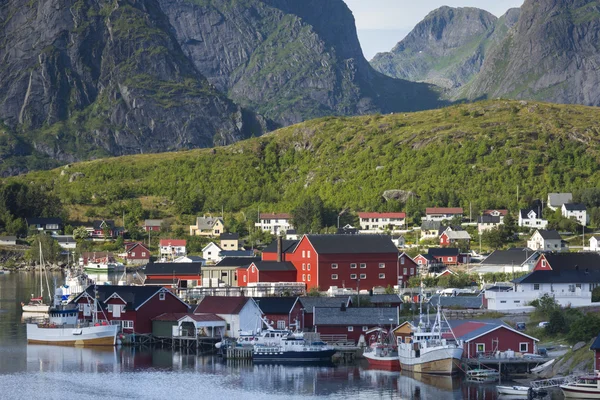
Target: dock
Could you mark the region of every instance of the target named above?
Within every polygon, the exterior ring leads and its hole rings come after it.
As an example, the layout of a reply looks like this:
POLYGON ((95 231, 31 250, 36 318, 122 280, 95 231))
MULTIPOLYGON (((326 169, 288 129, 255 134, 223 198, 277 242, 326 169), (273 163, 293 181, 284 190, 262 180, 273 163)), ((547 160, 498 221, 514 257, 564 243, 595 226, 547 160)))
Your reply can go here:
POLYGON ((480 366, 495 369, 501 373, 501 375, 506 376, 516 374, 527 374, 534 368, 551 360, 553 358, 544 358, 540 357, 536 358, 519 357, 511 358, 485 357, 481 357, 477 358, 469 358, 463 359, 463 364, 470 368, 476 368, 480 366))
POLYGON ((556 377, 548 379, 532 381, 530 384, 533 389, 542 389, 554 387, 557 387, 561 385, 573 382, 577 379, 577 375, 571 375, 567 376, 561 377, 556 377))

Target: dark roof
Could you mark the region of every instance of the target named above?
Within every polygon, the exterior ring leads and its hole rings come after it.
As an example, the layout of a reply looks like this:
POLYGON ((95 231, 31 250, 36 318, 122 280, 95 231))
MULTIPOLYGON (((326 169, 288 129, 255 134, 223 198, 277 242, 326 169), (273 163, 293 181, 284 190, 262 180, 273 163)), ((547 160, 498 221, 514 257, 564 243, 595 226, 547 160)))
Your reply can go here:
POLYGON ((289 314, 297 299, 297 297, 259 297, 254 299, 260 309, 266 314, 289 314))
POLYGON ((101 225, 102 225, 103 221, 109 229, 115 228, 114 227, 114 220, 94 220, 92 224, 93 224, 94 231, 95 230, 99 230, 103 229, 101 225))
MULTIPOLYGON (((160 291, 165 291, 166 293, 170 293, 161 287, 151 286, 129 286, 107 285, 96 285, 95 289, 98 295, 98 302, 103 308, 107 308, 107 304, 103 303, 106 299, 116 293, 120 297, 127 302, 126 310, 134 310, 160 291)), ((94 294, 94 285, 90 285, 84 292, 93 298, 94 294)), ((83 293, 73 299, 72 303, 81 297, 83 293)))
POLYGON ((165 313, 151 319, 154 321, 161 321, 176 322, 185 317, 189 317, 195 321, 199 322, 202 321, 210 322, 217 321, 224 321, 224 319, 214 314, 208 313, 204 314, 182 313, 165 313))
POLYGON ((53 239, 60 243, 75 243, 76 241, 73 236, 69 235, 62 235, 58 236, 53 236, 53 239))
POLYGON ((147 264, 145 271, 144 270, 145 275, 189 275, 201 274, 201 263, 189 262, 191 263, 151 263, 147 264))
POLYGON ((379 235, 305 235, 314 248, 317 254, 361 254, 384 253, 393 253, 398 254, 398 250, 389 236, 379 235))
POLYGON ((222 257, 245 257, 247 258, 254 257, 254 252, 251 250, 223 250, 218 253, 222 257))
MULTIPOLYGON (((297 240, 282 240, 282 253, 292 253, 299 241, 297 240)), ((277 242, 276 240, 272 242, 269 245, 264 248, 263 253, 277 253, 277 242)))
POLYGON ((259 271, 296 271, 296 269, 292 263, 283 261, 284 262, 270 261, 259 261, 253 263, 259 271))
POLYGON ((520 284, 547 283, 559 284, 562 283, 568 284, 587 283, 600 283, 600 270, 592 270, 587 272, 583 270, 564 270, 560 271, 552 270, 543 271, 537 270, 539 271, 534 271, 520 278, 515 279, 514 282, 520 284))
POLYGON ((223 296, 205 296, 197 306, 194 312, 195 314, 200 313, 229 314, 238 314, 246 304, 248 301, 252 301, 252 299, 247 297, 223 296))
POLYGON ((314 314, 314 325, 321 326, 325 325, 329 326, 334 325, 340 326, 355 325, 364 325, 369 326, 384 325, 388 325, 392 324, 397 327, 399 320, 397 307, 385 308, 346 308, 344 312, 339 308, 324 308, 316 307, 314 314))
POLYGON ((216 264, 214 266, 210 265, 205 265, 204 268, 219 267, 240 267, 247 266, 254 262, 262 261, 260 257, 226 257, 216 264))
POLYGON ((27 225, 39 225, 56 224, 61 225, 62 223, 62 219, 57 217, 43 218, 44 217, 40 218, 26 218, 26 221, 27 225))
POLYGON ((362 300, 364 299, 369 301, 373 304, 401 304, 402 302, 401 298, 396 294, 375 294, 371 296, 369 295, 361 295, 360 298, 362 300))
POLYGON ((299 300, 305 309, 307 313, 312 313, 314 307, 323 308, 340 308, 343 302, 346 307, 352 302, 350 296, 338 297, 317 297, 307 296, 305 297, 299 297, 299 300))
POLYGON ((430 304, 437 306, 438 302, 443 308, 448 307, 456 307, 466 309, 481 309, 483 305, 483 296, 448 296, 432 295, 429 301, 430 304))
POLYGON ((421 226, 421 230, 439 230, 442 226, 442 225, 441 221, 428 221, 426 220, 422 222, 421 226))
POLYGON ((431 256, 437 257, 444 256, 457 256, 461 253, 460 252, 458 248, 429 248, 428 251, 428 255, 431 256))
POLYGON ((584 204, 576 203, 565 203, 563 205, 567 211, 586 211, 586 207, 584 204))
POLYGON ((562 240, 562 238, 558 232, 559 231, 553 230, 538 230, 539 234, 541 235, 543 239, 548 240, 562 240))
POLYGON ((479 264, 483 266, 492 265, 519 265, 525 262, 535 251, 525 248, 514 248, 506 250, 496 250, 492 253, 479 264))
POLYGON ((529 218, 528 215, 531 211, 534 211, 536 215, 536 218, 540 219, 541 217, 541 211, 537 209, 522 209, 521 208, 520 213, 522 219, 527 219, 529 218))
POLYGON ((590 270, 600 270, 600 254, 593 252, 582 252, 580 253, 546 253, 544 256, 552 269, 553 270, 574 270, 578 269, 582 271, 586 269, 590 270))
POLYGON ((490 223, 499 224, 500 222, 500 216, 483 215, 483 216, 478 217, 478 223, 490 223))
POLYGON ((175 286, 179 287, 180 279, 175 277, 176 278, 168 277, 164 277, 164 278, 145 280, 144 283, 145 286, 175 286))
POLYGON ((239 234, 237 233, 223 233, 220 235, 220 239, 223 240, 235 240, 239 239, 239 234))
POLYGON ((592 344, 590 348, 590 350, 596 350, 600 349, 600 333, 596 338, 592 344))

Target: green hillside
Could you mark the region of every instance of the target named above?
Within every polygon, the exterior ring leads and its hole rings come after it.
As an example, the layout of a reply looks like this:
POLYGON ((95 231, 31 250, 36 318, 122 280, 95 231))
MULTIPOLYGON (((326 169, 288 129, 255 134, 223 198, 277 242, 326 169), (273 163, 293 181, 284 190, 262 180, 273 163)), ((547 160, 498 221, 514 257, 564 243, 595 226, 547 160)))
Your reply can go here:
POLYGON ((95 208, 96 214, 114 211, 114 206, 121 200, 140 198, 144 206, 154 208, 155 215, 164 216, 226 211, 289 211, 308 196, 319 195, 333 216, 342 209, 373 211, 407 209, 413 218, 427 206, 461 206, 468 210, 470 201, 474 211, 486 208, 505 207, 517 210, 517 185, 522 206, 532 199, 545 198, 548 192, 575 190, 600 186, 599 150, 600 108, 498 100, 407 114, 321 118, 285 128, 259 138, 250 139, 227 147, 170 153, 128 156, 80 163, 50 171, 40 171, 4 180, 37 184, 59 197, 67 209, 95 208), (383 191, 396 189, 415 192, 407 203, 383 200, 383 191))

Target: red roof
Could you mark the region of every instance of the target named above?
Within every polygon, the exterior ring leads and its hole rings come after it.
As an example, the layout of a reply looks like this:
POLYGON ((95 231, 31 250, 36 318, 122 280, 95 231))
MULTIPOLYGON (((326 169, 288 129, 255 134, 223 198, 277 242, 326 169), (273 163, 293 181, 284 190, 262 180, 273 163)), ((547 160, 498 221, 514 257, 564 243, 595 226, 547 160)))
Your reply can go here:
POLYGON ((291 219, 291 218, 290 214, 284 213, 261 213, 260 215, 260 219, 291 219))
POLYGON ((367 212, 359 212, 358 214, 359 218, 398 218, 403 219, 407 216, 406 215, 405 213, 387 213, 367 212))
POLYGON ((247 302, 252 300, 247 297, 225 296, 206 296, 198 305, 193 314, 211 313, 218 314, 239 314, 239 313, 247 302))
POLYGON ((483 211, 483 215, 492 215, 493 210, 494 211, 497 211, 500 215, 505 216, 508 214, 508 210, 504 209, 495 210, 489 209, 491 210, 485 210, 483 211))
POLYGON ((426 208, 426 214, 462 214, 464 209, 460 208, 447 208, 436 207, 432 208, 426 208))
POLYGON ((216 321, 224 321, 222 318, 214 314, 207 313, 205 314, 176 313, 165 313, 151 319, 154 321, 178 321, 182 318, 187 316, 198 322, 205 321, 205 322, 216 321))
POLYGON ((186 246, 186 240, 170 239, 161 239, 160 242, 160 246, 186 246))

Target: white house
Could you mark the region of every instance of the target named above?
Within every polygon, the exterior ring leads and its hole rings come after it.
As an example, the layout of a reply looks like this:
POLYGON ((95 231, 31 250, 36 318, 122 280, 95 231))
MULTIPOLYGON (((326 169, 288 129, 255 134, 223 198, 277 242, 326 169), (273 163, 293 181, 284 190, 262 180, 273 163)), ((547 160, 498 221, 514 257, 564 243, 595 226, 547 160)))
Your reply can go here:
POLYGON ((259 222, 255 223, 255 227, 259 228, 263 231, 269 231, 271 234, 276 235, 285 234, 289 230, 293 229, 291 222, 291 215, 284 213, 261 213, 259 217, 259 222))
POLYGON ((203 258, 198 256, 193 256, 185 255, 187 256, 182 256, 178 257, 173 260, 173 263, 200 263, 203 267, 207 261, 203 258))
POLYGON ((0 236, 0 245, 7 246, 12 246, 16 245, 17 237, 15 236, 0 236))
POLYGON ((539 253, 528 248, 514 248, 506 250, 496 250, 483 260, 480 264, 475 266, 471 271, 482 275, 488 273, 511 273, 530 272, 535 265, 539 257, 539 253))
POLYGON ((242 332, 248 334, 257 333, 263 325, 261 320, 262 312, 254 299, 247 297, 219 296, 205 296, 195 309, 194 314, 210 313, 218 316, 224 319, 226 323, 226 336, 231 337, 238 337, 242 332))
POLYGON ((392 232, 404 229, 405 227, 406 214, 402 212, 396 213, 359 212, 358 214, 362 233, 380 233, 387 229, 391 230, 392 232))
POLYGON ((395 247, 401 248, 405 247, 406 243, 406 240, 404 236, 400 235, 396 236, 392 236, 392 242, 397 246, 395 247))
POLYGON ((587 250, 595 252, 600 252, 600 236, 592 236, 590 239, 590 245, 588 249, 583 249, 586 250, 587 250))
POLYGON ((481 235, 483 232, 497 228, 503 223, 503 217, 501 216, 484 215, 479 217, 477 221, 478 231, 481 235))
POLYGON ((211 242, 202 249, 203 258, 208 262, 211 263, 218 263, 223 258, 219 256, 222 250, 220 246, 219 246, 213 242, 211 242))
POLYGON ((77 243, 73 236, 74 235, 53 235, 52 237, 56 240, 61 248, 68 250, 72 250, 76 249, 77 243))
POLYGON ((174 239, 161 239, 159 243, 159 254, 160 258, 173 258, 186 255, 186 240, 174 239))
POLYGON ((548 198, 547 207, 554 211, 562 207, 563 204, 567 203, 571 203, 573 198, 572 193, 548 193, 548 198))
POLYGON ((456 216, 460 216, 462 219, 463 213, 463 208, 450 208, 434 207, 432 208, 426 208, 426 215, 423 219, 430 221, 439 221, 448 220, 448 221, 452 219, 456 216))
POLYGON ((572 218, 576 219, 580 225, 585 226, 589 224, 589 218, 587 214, 586 206, 584 204, 572 203, 564 203, 561 208, 561 212, 563 217, 571 219, 572 218))
POLYGON ((541 210, 526 209, 522 209, 519 213, 518 226, 523 227, 528 227, 534 229, 544 229, 548 226, 548 221, 543 219, 541 216, 541 210))
POLYGON ((559 233, 555 230, 536 230, 529 240, 527 242, 527 247, 531 249, 536 251, 547 252, 555 252, 568 251, 568 247, 566 243, 562 239, 559 233))

